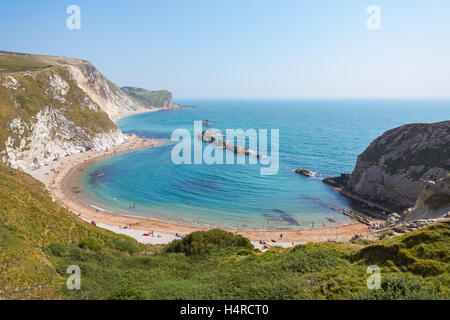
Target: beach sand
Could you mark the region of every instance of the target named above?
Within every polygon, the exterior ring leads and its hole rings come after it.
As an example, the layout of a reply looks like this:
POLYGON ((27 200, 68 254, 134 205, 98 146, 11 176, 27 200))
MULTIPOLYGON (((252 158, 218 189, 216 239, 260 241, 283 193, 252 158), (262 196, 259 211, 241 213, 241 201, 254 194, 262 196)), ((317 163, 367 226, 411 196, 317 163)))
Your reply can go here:
POLYGON ((154 112, 162 110, 170 110, 168 109, 159 108, 155 108, 153 109, 143 109, 135 111, 124 112, 110 117, 110 119, 114 122, 115 122, 121 118, 122 118, 134 115, 146 113, 154 112))
MULTIPOLYGON (((114 155, 120 153, 159 145, 160 141, 151 139, 147 140, 133 135, 126 135, 125 141, 122 145, 103 151, 92 151, 75 154, 58 160, 31 173, 36 178, 42 181, 55 199, 64 205, 73 213, 88 222, 95 221, 98 226, 120 234, 127 235, 142 243, 155 244, 165 244, 174 240, 177 233, 185 235, 198 230, 208 230, 205 228, 178 224, 147 218, 124 215, 97 209, 81 200, 71 187, 70 180, 87 166, 93 160, 114 155), (154 236, 143 236, 150 231, 154 232, 154 236)), ((249 238, 256 247, 261 248, 259 241, 264 240, 268 245, 288 247, 309 242, 323 242, 329 240, 336 241, 347 241, 356 235, 368 234, 369 230, 367 226, 356 221, 353 223, 339 226, 315 228, 305 228, 285 230, 240 230, 223 228, 226 230, 249 238)), ((137 114, 143 112, 135 112, 122 116, 127 116, 131 114, 137 114)))

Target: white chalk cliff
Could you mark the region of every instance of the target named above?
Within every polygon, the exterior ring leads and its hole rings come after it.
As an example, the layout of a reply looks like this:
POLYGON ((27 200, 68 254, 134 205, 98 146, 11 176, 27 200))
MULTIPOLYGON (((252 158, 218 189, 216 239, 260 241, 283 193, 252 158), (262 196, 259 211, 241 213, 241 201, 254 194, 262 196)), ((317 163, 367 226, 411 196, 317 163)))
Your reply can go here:
POLYGON ((38 166, 69 153, 78 152, 91 149, 98 150, 115 146, 122 143, 124 139, 123 134, 111 120, 111 118, 132 111, 143 109, 143 105, 136 102, 99 72, 93 65, 86 61, 66 58, 0 52, 0 159, 14 168, 28 171, 34 166, 38 166), (21 63, 28 62, 30 66, 20 69, 9 68, 8 63, 14 66, 15 59, 21 63))

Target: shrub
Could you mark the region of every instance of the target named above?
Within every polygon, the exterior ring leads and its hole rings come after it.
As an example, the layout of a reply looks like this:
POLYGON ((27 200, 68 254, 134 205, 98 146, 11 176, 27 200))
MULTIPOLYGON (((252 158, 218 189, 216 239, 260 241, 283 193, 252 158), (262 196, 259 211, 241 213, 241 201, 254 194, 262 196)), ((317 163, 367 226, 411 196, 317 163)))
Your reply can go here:
POLYGON ((147 292, 143 288, 126 286, 118 289, 113 292, 110 296, 108 296, 107 300, 149 300, 150 298, 147 292))
POLYGON ((250 240, 239 235, 234 235, 231 233, 218 229, 214 229, 209 231, 199 231, 191 233, 181 240, 175 240, 169 244, 166 250, 168 252, 180 252, 189 255, 199 255, 207 253, 213 249, 224 248, 239 248, 253 249, 253 246, 250 242, 250 240))
POLYGON ((51 253, 55 256, 60 257, 64 256, 66 253, 66 247, 60 244, 56 243, 52 243, 49 245, 49 249, 51 253))
POLYGON ((411 264, 415 262, 415 259, 408 250, 402 248, 397 244, 389 246, 382 244, 375 244, 362 249, 352 256, 352 261, 364 260, 366 263, 370 264, 385 265, 386 260, 391 260, 398 266, 403 266, 411 264))
POLYGON ((86 248, 87 248, 93 251, 97 252, 101 250, 101 246, 95 241, 92 239, 88 239, 86 240, 81 240, 79 243, 79 248, 85 249, 86 248))
POLYGON ((340 262, 338 254, 333 250, 317 245, 297 245, 286 254, 279 257, 278 262, 283 270, 288 270, 300 273, 316 272, 326 268, 332 268, 339 264, 340 262))
POLYGON ((408 274, 389 274, 381 278, 381 288, 378 290, 367 290, 360 294, 356 297, 360 299, 379 300, 417 300, 444 299, 448 298, 439 290, 438 286, 433 286, 430 282, 426 282, 422 279, 408 274))
POLYGON ((120 251, 123 252, 127 252, 131 254, 132 254, 136 253, 140 251, 140 249, 138 246, 138 244, 134 244, 131 240, 127 239, 123 240, 118 238, 113 240, 113 244, 115 249, 120 251))
POLYGON ((436 261, 430 260, 418 260, 418 261, 410 266, 410 271, 416 274, 419 274, 426 277, 427 276, 435 276, 440 274, 444 272, 444 270, 440 263, 436 261))

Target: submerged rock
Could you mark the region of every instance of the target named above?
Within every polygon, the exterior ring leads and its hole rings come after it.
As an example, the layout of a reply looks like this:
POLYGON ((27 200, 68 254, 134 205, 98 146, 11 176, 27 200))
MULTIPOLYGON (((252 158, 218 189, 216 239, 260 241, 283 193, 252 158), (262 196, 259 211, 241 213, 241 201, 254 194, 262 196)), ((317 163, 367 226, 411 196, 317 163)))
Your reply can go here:
POLYGON ((283 222, 285 222, 289 225, 299 226, 300 225, 297 220, 296 220, 288 213, 282 210, 278 209, 273 209, 271 210, 275 213, 266 213, 262 215, 271 220, 285 221, 283 222))

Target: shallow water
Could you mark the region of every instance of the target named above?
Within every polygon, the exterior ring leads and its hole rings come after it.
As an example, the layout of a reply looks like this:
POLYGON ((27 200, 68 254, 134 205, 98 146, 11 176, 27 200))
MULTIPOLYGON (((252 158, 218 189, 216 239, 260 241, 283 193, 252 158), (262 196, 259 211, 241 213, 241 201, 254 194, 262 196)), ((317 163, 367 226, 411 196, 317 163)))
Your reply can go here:
POLYGON ((348 222, 348 218, 329 207, 350 208, 352 203, 321 182, 321 178, 352 171, 358 155, 377 137, 387 130, 407 123, 418 122, 432 122, 450 119, 450 101, 445 100, 215 100, 188 100, 176 102, 197 107, 171 111, 164 111, 137 115, 119 120, 118 125, 123 131, 151 138, 165 139, 166 145, 132 152, 97 161, 87 169, 77 182, 83 191, 80 196, 90 203, 99 207, 123 213, 150 217, 179 223, 238 228, 296 228, 303 227, 341 224, 348 222), (224 131, 228 129, 279 129, 280 167, 277 175, 265 176, 260 174, 261 165, 175 165, 171 160, 171 152, 174 144, 168 141, 173 130, 184 127, 193 133, 193 121, 206 119, 211 122, 209 126, 224 131), (307 178, 293 172, 300 166, 316 173, 315 178, 307 178))

